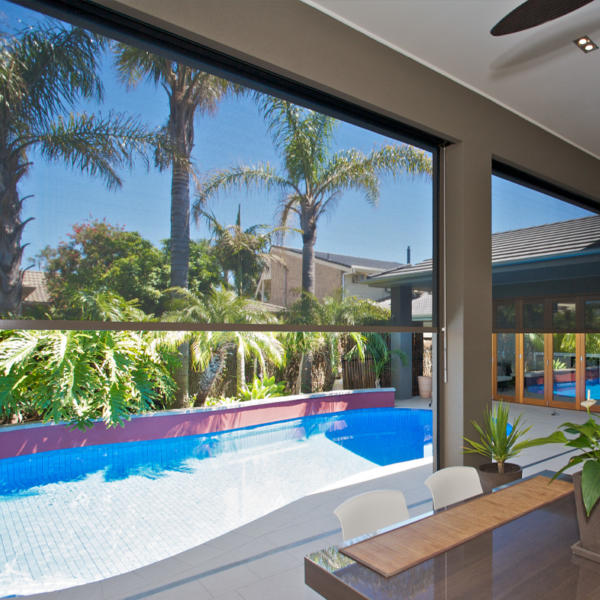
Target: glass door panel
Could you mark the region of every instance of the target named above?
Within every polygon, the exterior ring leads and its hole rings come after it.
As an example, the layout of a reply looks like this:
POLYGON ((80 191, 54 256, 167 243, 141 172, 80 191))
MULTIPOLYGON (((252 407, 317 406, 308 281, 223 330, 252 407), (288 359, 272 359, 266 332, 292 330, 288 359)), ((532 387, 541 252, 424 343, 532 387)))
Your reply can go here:
POLYGON ((585 330, 600 331, 600 300, 590 300, 585 302, 584 313, 584 320, 585 330))
POLYGON ((515 329, 516 325, 516 306, 514 301, 505 301, 496 303, 495 318, 495 329, 515 329))
POLYGON ((600 401, 600 334, 586 334, 585 339, 585 363, 586 367, 585 372, 585 396, 600 401))
POLYGON ((573 330, 576 326, 576 302, 553 302, 552 307, 552 327, 554 331, 566 331, 573 330))
POLYGON ((566 333, 556 333, 552 335, 552 346, 553 350, 552 359, 552 403, 565 406, 569 408, 575 408, 576 402, 576 334, 566 333))
POLYGON ((545 306, 543 302, 523 302, 523 326, 525 329, 536 330, 543 329, 545 324, 545 316, 544 314, 545 306))
POLYGON ((523 395, 524 400, 527 401, 527 399, 544 401, 545 396, 544 375, 544 334, 526 333, 523 336, 523 395))
POLYGON ((497 392, 498 396, 504 396, 515 397, 516 368, 515 362, 516 352, 516 338, 515 334, 501 333, 497 333, 497 392))

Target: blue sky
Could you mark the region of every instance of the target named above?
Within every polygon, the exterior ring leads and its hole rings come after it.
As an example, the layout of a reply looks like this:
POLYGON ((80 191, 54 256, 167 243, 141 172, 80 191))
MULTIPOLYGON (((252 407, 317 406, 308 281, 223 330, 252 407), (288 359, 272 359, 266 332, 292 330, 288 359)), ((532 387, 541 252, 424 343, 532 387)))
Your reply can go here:
MULTIPOLYGON (((139 233, 156 244, 169 236, 170 173, 144 169, 139 163, 131 172, 121 172, 124 185, 118 191, 108 191, 101 181, 66 168, 57 163, 49 164, 32 152, 30 158, 34 163, 28 176, 21 181, 20 194, 33 196, 25 203, 23 218, 36 217, 24 230, 23 242, 30 244, 25 251, 24 266, 30 263, 43 247, 65 241, 72 225, 90 219, 101 219, 139 233)), ((424 178, 402 177, 396 180, 388 178, 382 180, 380 201, 377 207, 370 206, 359 193, 346 193, 332 212, 319 222, 316 250, 405 262, 406 246, 411 245, 412 263, 432 256, 432 183, 424 178)), ((202 173, 241 164, 254 165, 267 161, 277 168, 281 165, 254 101, 247 96, 222 100, 216 116, 199 115, 196 121, 196 140, 193 157, 197 170, 202 173)), ((498 178, 493 178, 493 232, 586 216, 585 211, 498 178)), ((102 76, 105 87, 104 104, 82 103, 78 110, 90 112, 105 112, 112 110, 138 115, 152 128, 165 123, 168 114, 167 97, 163 89, 144 83, 128 91, 117 79, 111 56, 107 54, 103 59, 102 76)), ((257 223, 274 224, 277 196, 241 192, 228 194, 215 199, 209 207, 223 225, 233 223, 240 204, 244 228, 257 223)), ((335 133, 331 150, 357 148, 365 152, 396 141, 340 121, 335 133)), ((39 19, 35 13, 1 0, 0 29, 7 31, 19 29, 39 19)), ((194 239, 209 236, 205 225, 193 223, 191 234, 194 239)), ((300 248, 300 235, 290 234, 285 243, 300 248)))

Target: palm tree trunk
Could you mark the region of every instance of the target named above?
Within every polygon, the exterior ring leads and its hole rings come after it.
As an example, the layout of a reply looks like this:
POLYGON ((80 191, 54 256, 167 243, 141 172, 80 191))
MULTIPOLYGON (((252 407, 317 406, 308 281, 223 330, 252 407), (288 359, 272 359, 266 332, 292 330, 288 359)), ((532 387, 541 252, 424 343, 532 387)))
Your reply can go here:
POLYGON ((211 358, 207 367, 202 374, 199 383, 198 391, 195 398, 194 405, 199 406, 203 405, 211 389, 215 382, 221 374, 226 365, 228 353, 232 350, 233 346, 230 344, 225 344, 216 351, 211 358))
POLYGON ((22 200, 18 197, 16 178, 11 176, 9 165, 2 161, 0 176, 0 315, 11 313, 17 316, 21 314, 22 306, 22 282, 23 274, 20 268, 24 248, 21 244, 21 237, 23 229, 28 221, 22 222, 21 217, 22 200))
MULTIPOLYGON (((310 214, 304 214, 304 211, 301 219, 303 232, 302 267, 302 294, 308 293, 315 296, 315 252, 314 248, 316 240, 316 228, 314 221, 310 214)), ((314 359, 313 353, 310 349, 305 352, 303 357, 301 371, 301 393, 312 393, 312 371, 314 359)))
MULTIPOLYGON (((193 145, 193 123, 194 113, 187 110, 185 105, 177 101, 177 94, 172 94, 170 108, 170 135, 177 149, 178 156, 173 156, 172 167, 171 198, 170 275, 170 287, 177 287, 188 288, 190 240, 190 180, 189 161, 193 145)), ((175 407, 184 407, 189 397, 189 344, 185 343, 180 346, 179 351, 181 366, 175 370, 174 376, 177 386, 175 394, 175 407)))
MULTIPOLYGON (((190 222, 189 173, 187 167, 174 163, 172 169, 171 202, 171 237, 170 241, 171 247, 171 272, 170 283, 171 287, 188 288, 190 233, 190 222)), ((176 383, 175 400, 174 406, 178 408, 184 407, 188 401, 189 389, 189 343, 184 343, 179 348, 180 366, 175 368, 174 377, 176 383)))
POLYGON ((314 248, 316 240, 316 228, 309 225, 305 230, 303 227, 302 269, 302 292, 306 292, 313 295, 315 294, 315 252, 314 248))
POLYGON ((190 234, 190 206, 189 183, 189 171, 184 165, 174 164, 172 170, 171 199, 171 237, 170 241, 171 253, 171 269, 170 286, 188 288, 190 234))
POLYGON ((237 391, 246 383, 245 378, 245 358, 243 346, 240 342, 237 349, 236 362, 237 391))

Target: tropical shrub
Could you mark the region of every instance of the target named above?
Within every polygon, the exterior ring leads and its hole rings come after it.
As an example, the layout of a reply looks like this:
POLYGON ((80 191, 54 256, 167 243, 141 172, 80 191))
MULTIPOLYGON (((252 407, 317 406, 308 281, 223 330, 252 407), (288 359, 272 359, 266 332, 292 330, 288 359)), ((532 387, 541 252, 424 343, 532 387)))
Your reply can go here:
POLYGON ((256 377, 254 378, 251 387, 246 384, 241 386, 238 392, 238 395, 241 401, 264 399, 272 397, 284 396, 286 384, 285 382, 275 382, 275 376, 263 379, 256 377))
POLYGON ((240 403, 240 399, 236 397, 229 397, 222 395, 218 397, 207 397, 204 403, 204 407, 214 407, 230 405, 235 405, 240 403))
POLYGON ((579 465, 583 465, 582 470, 581 485, 582 497, 587 518, 600 500, 600 424, 590 413, 590 408, 597 402, 588 395, 588 399, 580 403, 587 410, 589 418, 584 424, 566 422, 560 425, 558 430, 545 438, 539 438, 534 441, 538 444, 561 443, 570 450, 574 449, 580 453, 570 456, 567 463, 553 475, 552 481, 567 469, 579 465), (575 437, 568 437, 564 434, 568 434, 575 437))
MULTIPOLYGON (((92 220, 84 223, 73 225, 72 230, 67 236, 67 241, 60 242, 55 248, 48 246, 42 250, 37 258, 46 273, 46 279, 53 306, 62 318, 73 318, 72 304, 69 300, 70 295, 81 290, 96 291, 109 290, 128 300, 137 300, 140 307, 147 313, 160 313, 162 308, 162 294, 169 286, 170 249, 166 241, 159 250, 137 232, 129 231, 100 220, 92 220)), ((190 241, 189 288, 196 293, 205 293, 221 280, 220 269, 214 251, 206 240, 190 241)))
MULTIPOLYGON (((237 389, 246 383, 246 365, 248 360, 256 360, 262 374, 267 371, 267 364, 280 365, 284 359, 282 346, 276 335, 272 332, 233 330, 211 330, 191 332, 172 332, 163 338, 165 342, 169 341, 172 349, 185 341, 189 342, 190 360, 192 369, 203 372, 199 379, 198 389, 193 392, 195 405, 203 405, 213 386, 224 370, 228 355, 235 354, 237 389)), ((233 291, 224 289, 213 289, 209 294, 198 296, 183 288, 173 288, 168 292, 171 294, 170 311, 164 314, 164 320, 183 322, 195 322, 211 324, 220 323, 235 324, 272 323, 276 321, 275 316, 266 311, 261 303, 237 296, 233 291)))
POLYGON ((102 419, 107 426, 122 425, 133 413, 146 411, 160 404, 166 404, 173 391, 173 382, 168 370, 169 357, 158 351, 142 332, 118 331, 37 331, 21 330, 10 332, 0 343, 0 410, 3 417, 22 419, 23 413, 40 418, 44 421, 65 421, 81 429, 91 426, 94 419, 102 419))

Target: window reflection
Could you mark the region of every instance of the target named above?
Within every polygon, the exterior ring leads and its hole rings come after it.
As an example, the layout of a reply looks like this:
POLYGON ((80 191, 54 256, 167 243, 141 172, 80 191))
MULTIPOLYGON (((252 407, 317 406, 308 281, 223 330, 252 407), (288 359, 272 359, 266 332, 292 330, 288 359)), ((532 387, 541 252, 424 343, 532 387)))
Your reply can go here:
POLYGON ((515 357, 516 353, 515 334, 497 334, 497 393, 500 395, 515 395, 515 357))
POLYGON ((585 350, 586 354, 585 359, 585 396, 595 400, 600 400, 600 334, 587 334, 585 337, 585 350))
POLYGON ((552 358, 553 374, 553 399, 560 402, 575 403, 576 395, 576 335, 571 333, 558 333, 553 335, 553 354, 552 358))
POLYGON ((527 333, 524 336, 524 351, 523 355, 524 363, 524 397, 532 399, 544 399, 544 338, 543 334, 527 333))

